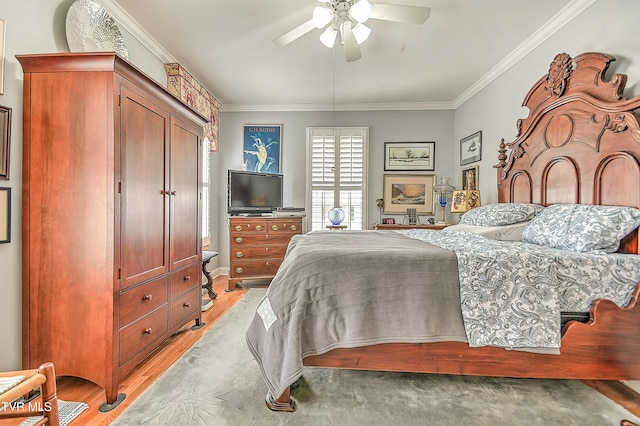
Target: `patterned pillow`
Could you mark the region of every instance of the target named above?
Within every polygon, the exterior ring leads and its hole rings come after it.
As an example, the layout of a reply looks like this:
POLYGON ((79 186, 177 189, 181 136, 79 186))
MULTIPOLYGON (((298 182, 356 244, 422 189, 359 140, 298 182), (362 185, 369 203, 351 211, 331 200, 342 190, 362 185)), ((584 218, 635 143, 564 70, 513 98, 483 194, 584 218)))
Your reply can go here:
POLYGON ((460 220, 461 224, 481 226, 502 226, 530 220, 545 208, 539 204, 521 203, 498 203, 485 205, 471 210, 463 214, 460 220))
POLYGON ((621 240, 640 225, 640 210, 628 207, 592 205, 566 204, 556 204, 545 208, 543 212, 535 217, 523 232, 522 240, 529 243, 580 252, 593 251, 603 251, 609 253, 617 252, 621 240))

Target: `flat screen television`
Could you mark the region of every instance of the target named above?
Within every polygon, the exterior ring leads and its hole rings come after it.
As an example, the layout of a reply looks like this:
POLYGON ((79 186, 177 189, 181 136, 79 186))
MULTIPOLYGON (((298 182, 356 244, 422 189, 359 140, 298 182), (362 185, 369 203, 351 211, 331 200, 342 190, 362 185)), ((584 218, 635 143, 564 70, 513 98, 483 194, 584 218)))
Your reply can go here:
POLYGON ((233 170, 228 170, 228 212, 230 215, 271 213, 279 207, 283 207, 283 175, 233 170))

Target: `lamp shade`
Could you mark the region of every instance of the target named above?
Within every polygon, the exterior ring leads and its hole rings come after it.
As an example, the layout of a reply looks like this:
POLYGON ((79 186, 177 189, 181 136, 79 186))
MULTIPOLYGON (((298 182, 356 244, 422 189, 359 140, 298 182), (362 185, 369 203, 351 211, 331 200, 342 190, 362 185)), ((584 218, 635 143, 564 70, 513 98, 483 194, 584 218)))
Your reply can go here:
POLYGON ((468 211, 481 205, 480 191, 474 190, 458 190, 453 192, 452 199, 451 212, 458 213, 463 213, 468 211))

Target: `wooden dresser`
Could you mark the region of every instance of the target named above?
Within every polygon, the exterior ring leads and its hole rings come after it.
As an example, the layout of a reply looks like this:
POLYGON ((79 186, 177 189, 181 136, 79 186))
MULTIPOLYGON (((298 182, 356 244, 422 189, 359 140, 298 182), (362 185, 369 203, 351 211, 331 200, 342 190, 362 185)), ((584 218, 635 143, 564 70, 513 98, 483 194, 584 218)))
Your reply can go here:
POLYGON ((54 363, 57 375, 82 377, 105 388, 106 402, 99 410, 108 411, 125 399, 118 391, 119 383, 136 365, 170 336, 193 319, 198 326, 201 316, 201 248, 200 223, 202 128, 206 121, 141 72, 113 53, 65 53, 17 56, 24 70, 23 195, 23 368, 35 368, 48 360, 54 363))
POLYGON ((228 291, 232 291, 237 283, 244 280, 260 280, 273 278, 284 257, 289 241, 294 235, 302 233, 302 217, 255 217, 233 216, 229 218, 230 234, 230 275, 228 287, 228 291))

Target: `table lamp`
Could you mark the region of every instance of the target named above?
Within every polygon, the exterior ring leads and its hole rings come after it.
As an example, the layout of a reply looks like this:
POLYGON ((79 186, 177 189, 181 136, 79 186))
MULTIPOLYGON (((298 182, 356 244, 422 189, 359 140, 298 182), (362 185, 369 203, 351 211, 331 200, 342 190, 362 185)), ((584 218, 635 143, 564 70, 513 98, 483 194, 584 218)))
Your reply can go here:
POLYGON ((449 178, 443 176, 440 181, 440 183, 434 186, 434 192, 436 200, 441 206, 441 221, 438 222, 438 224, 446 224, 445 215, 445 209, 447 204, 451 201, 453 192, 455 191, 455 187, 451 186, 449 183, 449 178))

